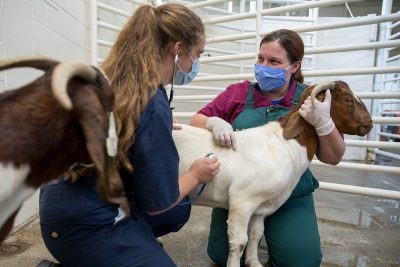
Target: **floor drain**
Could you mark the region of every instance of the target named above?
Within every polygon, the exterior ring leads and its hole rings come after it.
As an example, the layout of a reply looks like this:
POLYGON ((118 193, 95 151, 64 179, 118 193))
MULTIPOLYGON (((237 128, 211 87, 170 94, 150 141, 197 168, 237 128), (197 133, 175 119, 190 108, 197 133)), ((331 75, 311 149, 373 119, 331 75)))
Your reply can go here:
POLYGON ((3 255, 8 255, 17 254, 22 252, 25 251, 28 246, 25 244, 14 243, 10 244, 5 243, 0 245, 0 254, 3 255))
POLYGON ((21 246, 13 244, 9 245, 11 244, 5 244, 1 245, 1 249, 0 247, 1 252, 6 253, 13 253, 18 252, 21 248, 21 246))

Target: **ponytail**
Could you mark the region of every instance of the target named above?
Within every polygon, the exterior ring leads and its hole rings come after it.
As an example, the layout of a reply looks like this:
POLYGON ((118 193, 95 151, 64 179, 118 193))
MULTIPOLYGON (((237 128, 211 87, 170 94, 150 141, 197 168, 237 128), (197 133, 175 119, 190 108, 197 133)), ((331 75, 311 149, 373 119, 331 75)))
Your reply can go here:
POLYGON ((301 70, 301 66, 294 74, 293 76, 296 81, 300 83, 303 83, 304 81, 304 77, 301 70))
POLYGON ((196 14, 183 5, 166 3, 155 8, 149 5, 143 5, 137 8, 133 15, 124 26, 110 52, 102 65, 103 70, 109 78, 115 97, 114 113, 116 121, 117 132, 119 139, 117 161, 117 167, 123 166, 130 172, 134 168, 127 158, 128 150, 135 140, 135 134, 140 116, 151 98, 156 92, 158 87, 162 82, 159 70, 160 66, 170 51, 171 44, 179 41, 185 44, 188 49, 199 42, 200 38, 204 35, 204 25, 196 14))
POLYGON ((161 63, 161 45, 159 39, 158 19, 154 8, 148 5, 143 5, 138 8, 126 24, 120 33, 108 56, 102 65, 103 70, 109 78, 115 95, 115 101, 114 112, 116 119, 117 132, 119 137, 119 145, 117 158, 119 163, 123 165, 128 171, 132 171, 133 168, 127 157, 128 150, 135 140, 135 131, 141 114, 148 102, 150 97, 154 95, 158 86, 161 82, 161 77, 158 71, 161 63))

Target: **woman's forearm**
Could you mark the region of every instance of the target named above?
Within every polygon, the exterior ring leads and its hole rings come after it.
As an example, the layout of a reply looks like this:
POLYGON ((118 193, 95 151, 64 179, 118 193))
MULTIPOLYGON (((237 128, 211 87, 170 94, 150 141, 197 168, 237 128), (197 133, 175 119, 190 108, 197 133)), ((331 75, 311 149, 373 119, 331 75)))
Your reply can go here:
POLYGON ((318 150, 316 154, 318 159, 322 162, 327 164, 334 165, 338 164, 341 160, 345 151, 345 145, 344 140, 342 136, 336 128, 329 134, 324 136, 318 136, 318 150))
POLYGON ((209 117, 206 116, 202 114, 194 114, 196 115, 192 116, 190 123, 190 125, 201 128, 206 128, 206 124, 209 117))

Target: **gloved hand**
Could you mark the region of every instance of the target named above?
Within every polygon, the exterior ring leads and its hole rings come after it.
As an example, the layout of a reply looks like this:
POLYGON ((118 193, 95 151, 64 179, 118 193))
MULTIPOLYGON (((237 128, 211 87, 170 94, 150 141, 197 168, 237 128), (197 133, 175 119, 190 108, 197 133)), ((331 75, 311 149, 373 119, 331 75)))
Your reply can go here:
POLYGON ((206 123, 206 128, 211 131, 213 132, 214 138, 219 145, 222 146, 230 148, 231 146, 235 151, 236 149, 236 141, 233 129, 231 124, 230 124, 224 120, 218 117, 209 117, 206 123))
POLYGON ((331 99, 331 95, 330 90, 326 90, 324 102, 321 102, 317 99, 315 99, 315 107, 313 107, 311 100, 311 96, 308 97, 301 106, 299 110, 300 115, 309 123, 314 126, 318 135, 321 136, 327 135, 333 131, 335 127, 335 125, 330 115, 331 99))

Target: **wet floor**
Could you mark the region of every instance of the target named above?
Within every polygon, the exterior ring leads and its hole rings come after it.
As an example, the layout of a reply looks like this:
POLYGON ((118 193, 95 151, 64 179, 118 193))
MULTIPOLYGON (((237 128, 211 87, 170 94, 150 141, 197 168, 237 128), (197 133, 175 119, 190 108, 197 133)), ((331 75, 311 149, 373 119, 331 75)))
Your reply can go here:
MULTIPOLYGON (((385 199, 318 190, 315 194, 315 200, 321 235, 324 256, 323 261, 326 266, 355 266, 359 267, 368 266, 400 266, 400 202, 397 200, 385 199)), ((352 185, 400 191, 400 178, 398 174, 384 174, 379 172, 347 170, 339 170, 328 167, 313 167, 313 171, 320 181, 329 182, 335 182, 352 185)), ((379 165, 395 166, 400 167, 400 161, 378 156, 379 165)))
MULTIPOLYGON (((317 190, 314 195, 323 252, 323 261, 322 266, 331 267, 341 266, 368 267, 389 267, 400 266, 400 205, 399 201, 317 190)), ((180 232, 163 237, 164 248, 175 261, 179 267, 210 267, 214 266, 207 256, 206 249, 211 209, 207 207, 194 206, 189 223, 180 232)), ((0 248, 0 267, 30 267, 34 266, 43 259, 51 259, 51 255, 46 250, 41 239, 37 219, 21 231, 8 239, 0 248)), ((400 176, 393 174, 347 170, 340 170, 329 167, 319 167, 315 166, 311 168, 318 180, 326 182, 339 182, 344 184, 373 187, 392 190, 400 190, 400 176)), ((266 244, 262 242, 259 252, 262 263, 267 261, 267 253, 266 244)), ((381 158, 381 164, 400 166, 399 162, 381 158)))

